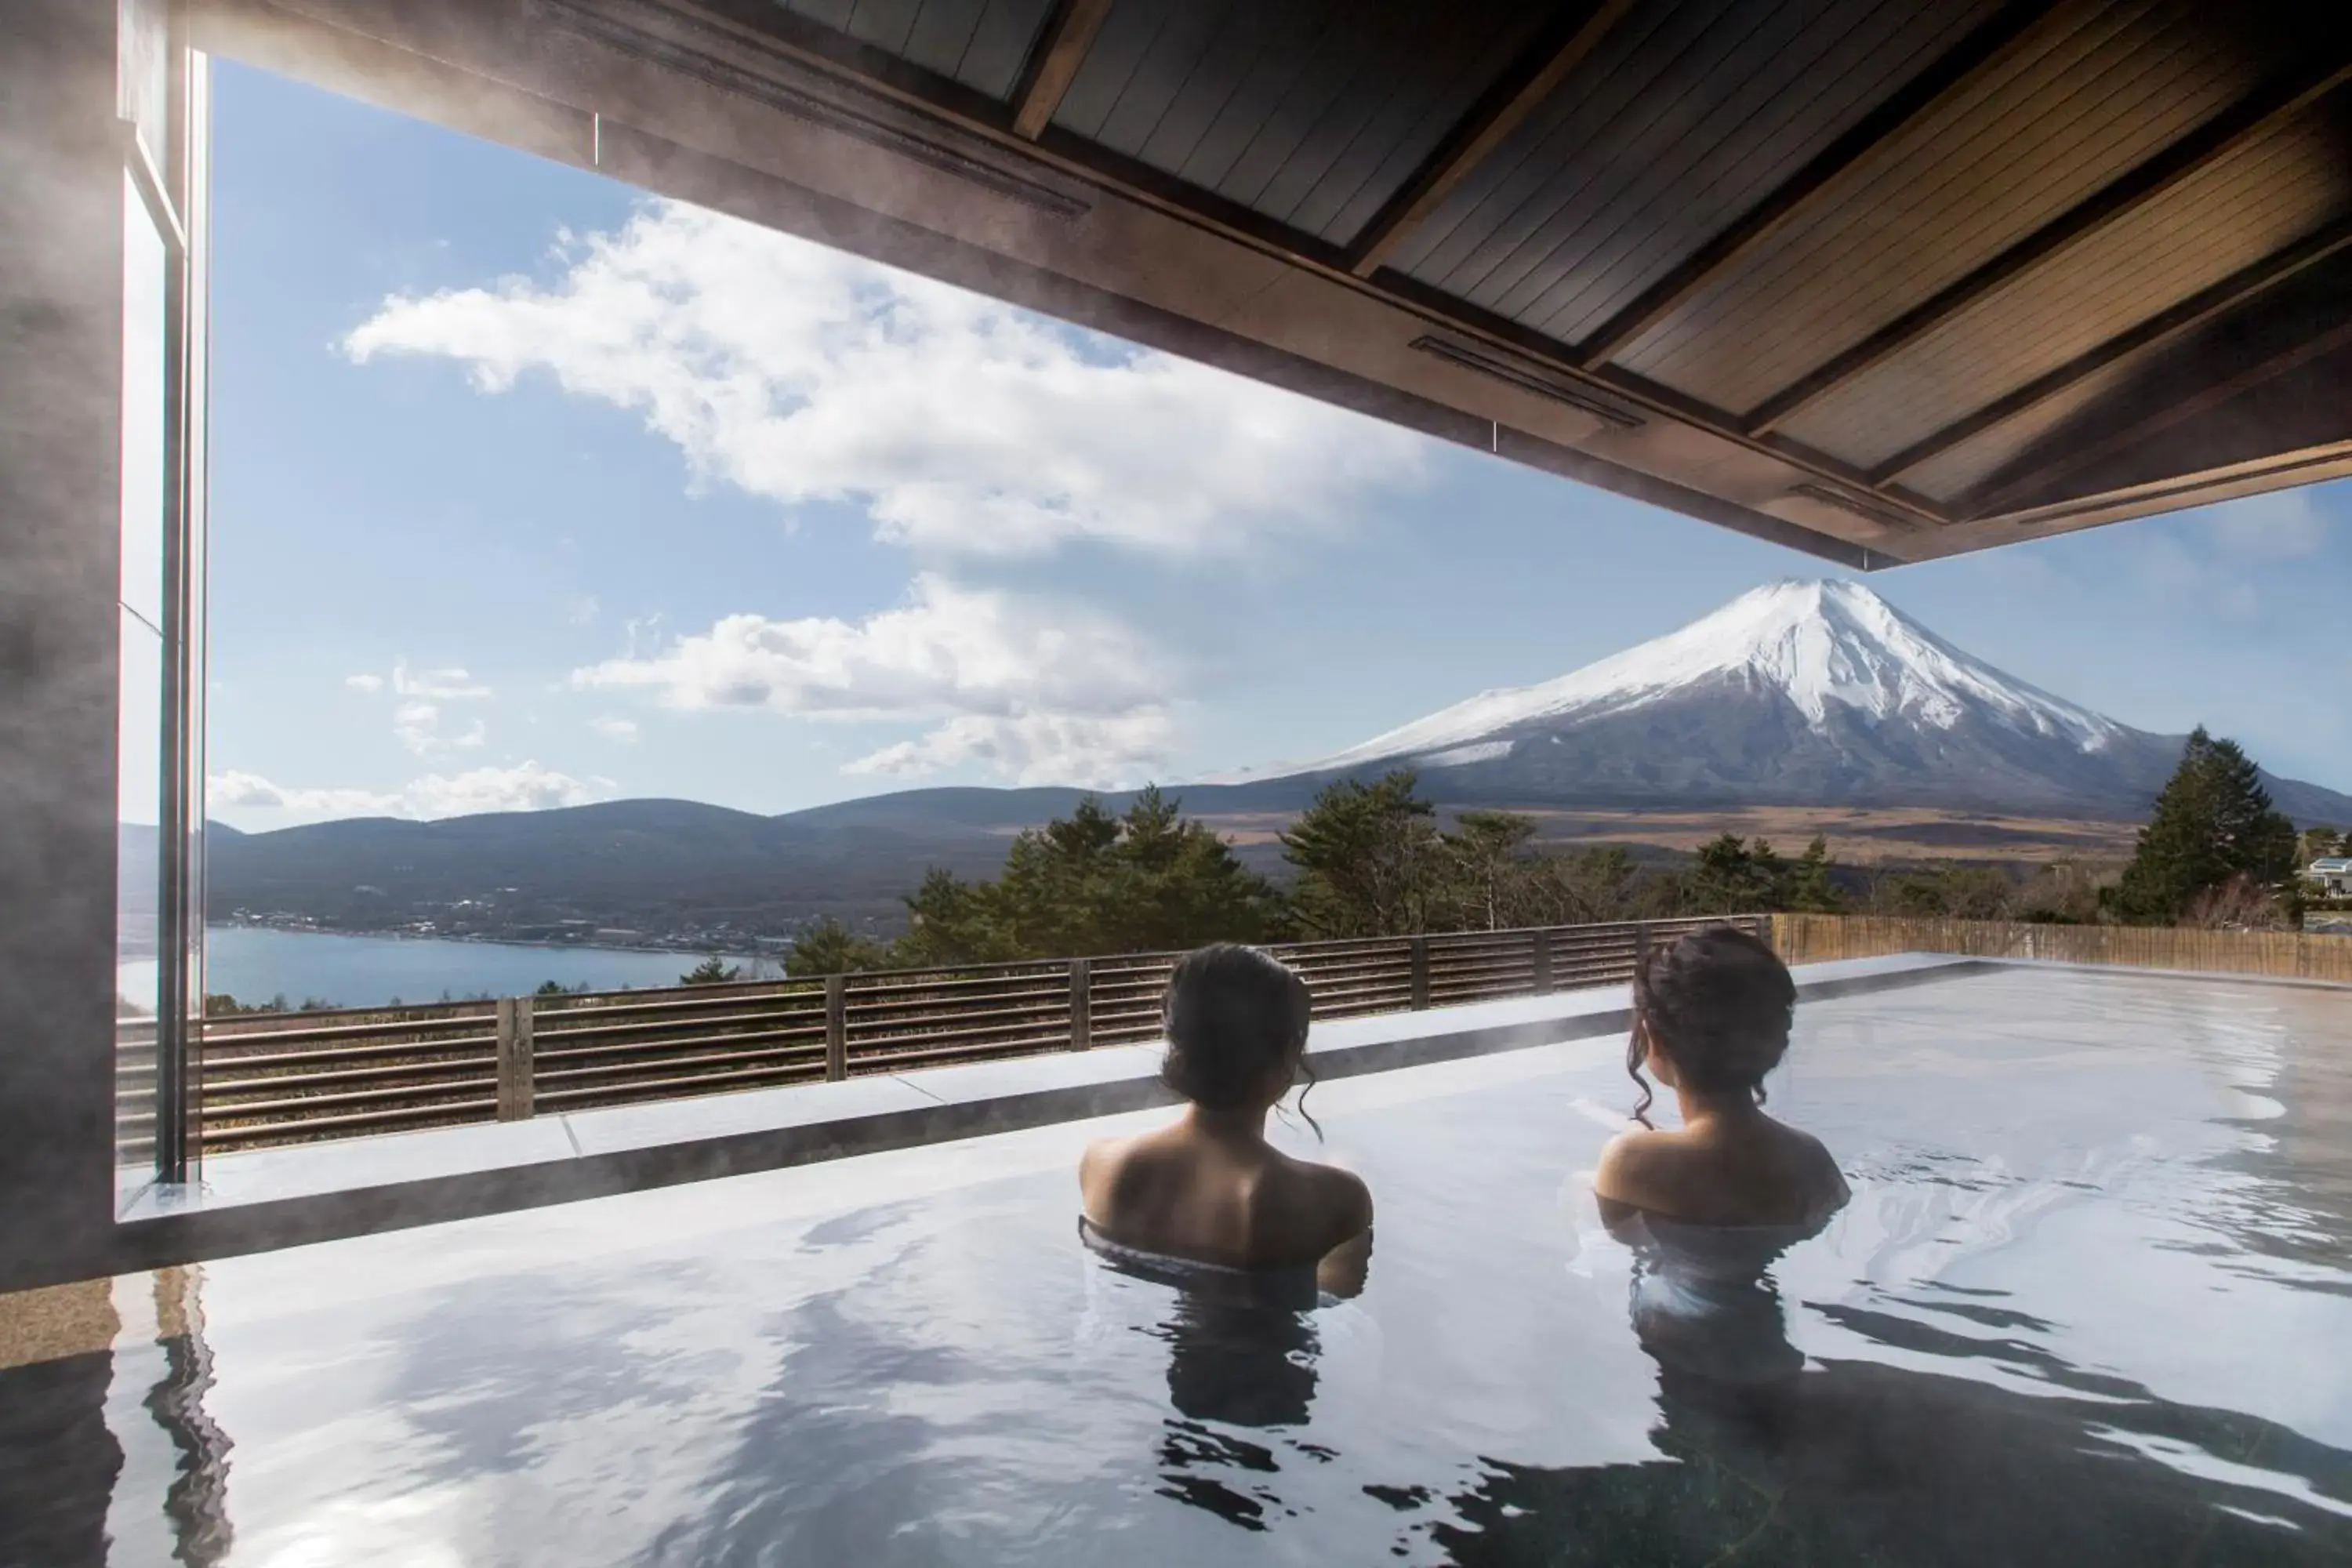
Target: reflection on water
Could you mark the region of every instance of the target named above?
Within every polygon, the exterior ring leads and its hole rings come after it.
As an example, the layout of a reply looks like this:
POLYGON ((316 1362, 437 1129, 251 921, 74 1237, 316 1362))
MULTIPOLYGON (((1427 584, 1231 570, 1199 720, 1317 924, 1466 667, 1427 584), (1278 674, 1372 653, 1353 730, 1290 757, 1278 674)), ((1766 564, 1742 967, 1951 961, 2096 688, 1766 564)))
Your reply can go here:
POLYGON ((193 1568, 204 1568, 225 1560, 234 1538, 226 1506, 230 1438, 207 1414, 204 1400, 215 1384, 214 1353, 205 1335, 200 1270, 172 1268, 155 1274, 156 1345, 163 1356, 163 1369, 141 1403, 172 1447, 173 1476, 164 1492, 163 1510, 171 1530, 173 1560, 193 1568))
POLYGON ((1110 1243, 1081 1218, 1079 1233, 1105 1268, 1163 1289, 1170 1300, 1167 1318, 1140 1331, 1166 1343, 1168 1402, 1177 1415, 1167 1421, 1157 1456, 1162 1467, 1159 1495, 1199 1508, 1244 1530, 1264 1530, 1269 1511, 1285 1510, 1276 1484, 1261 1479, 1278 1475, 1284 1450, 1328 1463, 1330 1449, 1280 1435, 1308 1425, 1318 1384, 1321 1346, 1312 1315, 1321 1302, 1314 1268, 1247 1272, 1155 1257, 1110 1243), (1225 1429, 1236 1427, 1265 1431, 1262 1440, 1225 1429))
POLYGON ((116 1325, 108 1280, 39 1293, 39 1300, 26 1300, 6 1324, 8 1341, 39 1335, 46 1342, 19 1352, 14 1343, 0 1343, 0 1351, 42 1358, 0 1369, 0 1563, 81 1565, 105 1562, 106 1519, 122 1462, 122 1449, 107 1425, 106 1402, 113 1369, 110 1345, 116 1325))
POLYGON ((1453 1564, 1488 1565, 1653 1563, 2010 1564, 2339 1564, 2352 1553, 2352 1456, 2257 1417, 2168 1403, 2137 1382, 2076 1369, 2024 1338, 2052 1326, 2001 1301, 2003 1293, 1929 1284, 1877 1310, 1825 1301, 1807 1310, 1885 1350, 1947 1361, 1952 1372, 1922 1372, 1869 1360, 1830 1360, 1812 1366, 1790 1341, 1773 1267, 1804 1235, 1685 1226, 1624 1210, 1610 1225, 1635 1251, 1629 1313, 1639 1342, 1658 1366, 1656 1462, 1550 1469, 1489 1459, 1477 1484, 1453 1496, 1424 1528, 1453 1564), (1967 1374, 1973 1361, 2031 1373, 2048 1391, 2024 1394, 1967 1374), (1921 1314, 1950 1316, 1959 1326, 1941 1329, 1921 1314))
POLYGON ((2143 1386, 2105 1381, 2099 1397, 2022 1395, 1960 1375, 1925 1373, 1867 1362, 1827 1362, 1778 1385, 1725 1384, 1686 1375, 1662 1378, 1656 1463, 1552 1469, 1491 1461, 1479 1485, 1449 1500, 1451 1517, 1432 1522, 1431 1537, 1462 1565, 1632 1562, 1678 1563, 1824 1563, 2017 1565, 2342 1563, 2352 1550, 2352 1457, 2236 1413, 2169 1405, 2143 1386), (2303 1479, 2306 1496, 2282 1495, 2281 1477, 2303 1479))
POLYGON ((214 1381, 213 1356, 204 1332, 199 1270, 175 1268, 117 1282, 100 1280, 0 1300, 9 1310, 0 1321, 0 1347, 38 1357, 0 1370, 0 1564, 63 1568, 164 1561, 202 1568, 226 1562, 233 1538, 226 1503, 229 1439, 204 1407, 214 1381), (144 1321, 134 1336, 115 1310, 117 1291, 152 1292, 133 1303, 144 1321), (125 1420, 131 1408, 143 1413, 143 1422, 125 1420))

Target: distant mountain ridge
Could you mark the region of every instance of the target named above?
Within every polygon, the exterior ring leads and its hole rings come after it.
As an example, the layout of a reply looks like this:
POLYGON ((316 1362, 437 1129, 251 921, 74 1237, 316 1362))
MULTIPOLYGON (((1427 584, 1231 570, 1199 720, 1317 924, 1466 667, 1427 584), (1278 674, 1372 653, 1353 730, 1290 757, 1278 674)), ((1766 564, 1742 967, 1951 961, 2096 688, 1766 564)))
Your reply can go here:
MULTIPOLYGON (((1543 684, 1485 692, 1311 764, 1176 789, 1195 815, 1277 816, 1298 810, 1331 780, 1411 764, 1439 805, 1687 810, 1770 805, 1934 808, 1993 816, 2139 821, 2179 758, 2182 738, 2141 731, 2019 680, 1943 640, 1858 584, 1790 581, 1757 589, 1679 630, 1543 684)), ((474 918, 449 906, 477 900, 509 931, 576 922, 626 928, 660 924, 782 931, 811 913, 888 913, 932 864, 973 876, 994 870, 1012 831, 1066 813, 1085 793, 1076 789, 952 787, 898 792, 768 817, 683 801, 626 801, 537 813, 476 816, 424 823, 377 817, 217 837, 212 846, 209 886, 215 913, 289 911, 373 930, 437 909, 441 921, 474 918)), ((2275 802, 2300 823, 2352 824, 2352 795, 2265 775, 2275 802)), ((1262 843, 1245 852, 1264 865, 1275 853, 1262 843)))

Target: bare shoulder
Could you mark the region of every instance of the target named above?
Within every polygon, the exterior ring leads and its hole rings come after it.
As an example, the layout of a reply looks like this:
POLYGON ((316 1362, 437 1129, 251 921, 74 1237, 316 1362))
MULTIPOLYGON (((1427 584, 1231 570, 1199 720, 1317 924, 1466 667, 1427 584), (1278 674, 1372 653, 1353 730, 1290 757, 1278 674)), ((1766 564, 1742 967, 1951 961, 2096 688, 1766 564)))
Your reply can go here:
POLYGON ((1663 1133, 1650 1130, 1620 1132, 1603 1149, 1595 1168, 1591 1185, 1597 1197, 1643 1207, 1662 1159, 1671 1156, 1672 1145, 1663 1133))
POLYGON ((1097 1140, 1087 1146, 1080 1158, 1078 1172, 1083 1204, 1088 1215, 1101 1218, 1119 1175, 1128 1163, 1137 1140, 1131 1137, 1097 1140))
POLYGON ((1335 1165, 1318 1164, 1308 1167, 1322 1204, 1332 1214, 1342 1236, 1351 1236, 1370 1228, 1373 1221, 1373 1199, 1368 1184, 1357 1173, 1335 1165))
POLYGON ((1801 1151, 1808 1181, 1818 1196, 1830 1202, 1832 1206, 1843 1204, 1851 1194, 1835 1156, 1819 1138, 1797 1129, 1790 1129, 1801 1151))
POLYGON ((1369 1186, 1358 1174, 1337 1166, 1284 1157, 1277 1167, 1281 1178, 1261 1184, 1256 1192, 1256 1205, 1265 1235, 1284 1237, 1283 1251, 1304 1246, 1317 1254, 1370 1229, 1373 1219, 1373 1204, 1369 1186))

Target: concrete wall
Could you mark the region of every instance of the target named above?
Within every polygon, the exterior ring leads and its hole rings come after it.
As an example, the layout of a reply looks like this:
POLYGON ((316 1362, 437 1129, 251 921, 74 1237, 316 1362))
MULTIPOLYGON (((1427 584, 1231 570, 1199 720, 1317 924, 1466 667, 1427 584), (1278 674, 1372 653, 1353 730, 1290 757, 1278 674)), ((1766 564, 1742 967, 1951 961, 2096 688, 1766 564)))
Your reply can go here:
POLYGON ((9 0, 0 56, 0 1289, 85 1275, 105 1256, 113 1221, 113 1050, 120 333, 123 156, 116 134, 116 6, 90 0, 9 0))

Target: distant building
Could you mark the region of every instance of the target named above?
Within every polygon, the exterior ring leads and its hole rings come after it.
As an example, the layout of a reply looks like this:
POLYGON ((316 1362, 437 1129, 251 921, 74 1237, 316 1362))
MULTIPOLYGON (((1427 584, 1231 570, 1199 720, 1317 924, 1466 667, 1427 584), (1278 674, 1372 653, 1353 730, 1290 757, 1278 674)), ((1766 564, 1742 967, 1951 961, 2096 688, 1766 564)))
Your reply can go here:
POLYGON ((2352 897, 2352 857, 2331 857, 2315 859, 2306 869, 2305 877, 2323 896, 2333 898, 2352 897))

